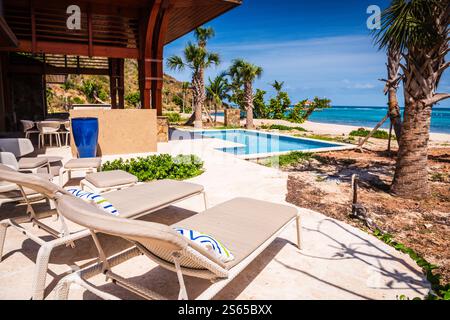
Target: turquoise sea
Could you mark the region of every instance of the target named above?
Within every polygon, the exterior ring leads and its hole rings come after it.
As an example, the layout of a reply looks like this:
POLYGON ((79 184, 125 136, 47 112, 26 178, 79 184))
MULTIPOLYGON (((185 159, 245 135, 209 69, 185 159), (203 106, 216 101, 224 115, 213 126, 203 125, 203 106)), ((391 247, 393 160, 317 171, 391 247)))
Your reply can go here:
MULTIPOLYGON (((332 108, 314 112, 309 120, 315 122, 337 124, 358 126, 365 127, 375 127, 376 124, 384 118, 387 113, 387 107, 357 106, 333 106, 332 108)), ((431 132, 440 133, 450 133, 450 107, 434 107, 432 113, 431 132)), ((389 128, 389 120, 383 126, 383 128, 389 128)), ((218 112, 218 116, 223 116, 223 112, 218 112)))
MULTIPOLYGON (((387 107, 369 107, 347 106, 333 106, 332 108, 314 112, 309 120, 314 122, 349 125, 369 127, 373 127, 387 115, 387 107)), ((450 107, 434 107, 432 113, 431 132, 440 133, 450 133, 450 107)), ((389 128, 389 120, 382 126, 385 128, 389 128)))

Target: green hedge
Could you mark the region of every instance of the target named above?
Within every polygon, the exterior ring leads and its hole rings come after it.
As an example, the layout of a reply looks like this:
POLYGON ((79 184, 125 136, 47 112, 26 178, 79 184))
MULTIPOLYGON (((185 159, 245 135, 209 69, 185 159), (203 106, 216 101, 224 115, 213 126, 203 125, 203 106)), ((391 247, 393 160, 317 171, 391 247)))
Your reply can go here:
POLYGON ((136 158, 126 160, 120 159, 106 162, 102 167, 102 171, 122 170, 134 175, 142 182, 165 179, 183 180, 197 176, 203 173, 203 161, 198 157, 194 155, 180 155, 173 157, 167 154, 163 154, 136 158))
POLYGON ((293 127, 282 125, 273 124, 271 125, 264 125, 260 128, 265 129, 274 130, 287 131, 298 130, 296 131, 306 132, 307 130, 301 127, 297 126, 298 127, 293 127))
POLYGON ((164 116, 168 118, 169 123, 178 123, 182 121, 181 115, 179 113, 173 112, 171 113, 165 113, 164 116))
MULTIPOLYGON (((363 128, 359 128, 358 130, 355 130, 350 133, 350 136, 366 137, 372 132, 363 128)), ((377 130, 372 136, 373 138, 382 139, 389 139, 389 134, 387 131, 383 130, 377 130)))

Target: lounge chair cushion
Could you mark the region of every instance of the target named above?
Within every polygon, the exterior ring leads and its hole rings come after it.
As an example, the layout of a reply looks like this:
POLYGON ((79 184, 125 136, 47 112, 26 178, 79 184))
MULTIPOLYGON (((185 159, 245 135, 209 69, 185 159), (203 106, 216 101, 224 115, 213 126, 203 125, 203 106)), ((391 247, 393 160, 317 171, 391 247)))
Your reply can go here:
POLYGON ((174 228, 177 232, 190 241, 191 241, 202 247, 211 254, 216 256, 219 260, 225 263, 232 261, 234 257, 230 251, 218 240, 206 234, 193 230, 186 229, 182 228, 174 228))
POLYGON ((40 158, 23 158, 19 159, 18 163, 19 165, 19 169, 34 169, 42 166, 48 163, 48 161, 47 159, 43 157, 38 157, 40 158))
POLYGON ((102 195, 111 202, 120 213, 120 217, 127 218, 151 212, 165 207, 170 204, 194 195, 200 194, 204 190, 203 186, 186 182, 170 180, 159 180, 130 187, 122 190, 105 193, 102 195))
POLYGON ((136 183, 138 182, 138 178, 131 174, 121 170, 116 170, 112 171, 107 171, 89 174, 84 178, 93 185, 98 188, 106 188, 136 183))
POLYGON ((236 198, 207 210, 175 224, 172 227, 196 230, 201 230, 216 239, 219 239, 233 254, 235 259, 225 264, 226 268, 229 269, 238 264, 274 235, 284 226, 297 215, 297 211, 294 207, 246 198, 236 198))
POLYGON ((74 196, 83 200, 90 203, 93 203, 98 207, 107 213, 112 215, 115 216, 119 216, 119 212, 113 205, 100 195, 95 193, 87 192, 83 190, 74 188, 67 189, 67 193, 68 192, 74 195, 74 196))
POLYGON ((78 159, 72 159, 67 162, 64 166, 64 168, 69 169, 82 169, 95 168, 99 168, 101 165, 101 158, 80 158, 78 159))

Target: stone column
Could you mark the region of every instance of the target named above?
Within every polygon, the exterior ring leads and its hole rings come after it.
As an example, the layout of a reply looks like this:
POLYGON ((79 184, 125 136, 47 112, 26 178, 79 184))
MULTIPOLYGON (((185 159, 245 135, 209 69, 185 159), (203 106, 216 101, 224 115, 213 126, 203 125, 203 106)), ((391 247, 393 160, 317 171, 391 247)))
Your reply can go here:
POLYGON ((167 117, 162 117, 162 116, 157 118, 157 142, 168 142, 169 140, 169 122, 167 117))

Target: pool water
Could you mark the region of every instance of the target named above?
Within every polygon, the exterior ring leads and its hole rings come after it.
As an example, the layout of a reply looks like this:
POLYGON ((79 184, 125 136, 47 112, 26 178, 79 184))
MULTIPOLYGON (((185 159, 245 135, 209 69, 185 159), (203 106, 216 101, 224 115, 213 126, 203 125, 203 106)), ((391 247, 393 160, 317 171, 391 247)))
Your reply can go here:
POLYGON ((203 137, 220 139, 244 145, 242 147, 220 148, 221 151, 238 155, 252 155, 274 153, 279 153, 293 151, 313 151, 317 149, 338 147, 342 147, 342 144, 329 143, 320 141, 284 136, 274 134, 245 130, 213 130, 209 131, 203 131, 200 133, 203 137))

